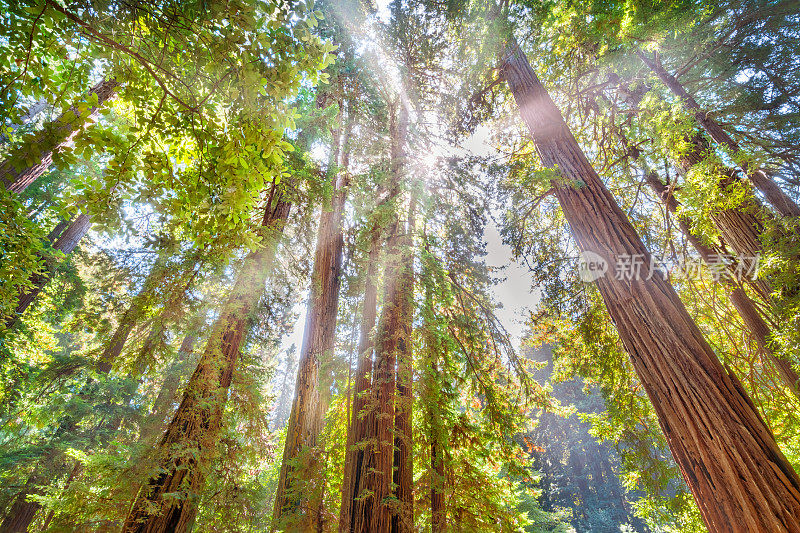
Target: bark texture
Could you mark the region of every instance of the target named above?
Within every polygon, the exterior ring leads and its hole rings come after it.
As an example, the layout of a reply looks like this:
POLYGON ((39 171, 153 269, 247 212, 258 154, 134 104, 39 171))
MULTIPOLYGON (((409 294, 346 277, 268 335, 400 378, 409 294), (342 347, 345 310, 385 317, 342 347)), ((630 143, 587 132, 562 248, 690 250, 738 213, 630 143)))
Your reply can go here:
MULTIPOLYGON (((17 306, 13 315, 7 319, 6 326, 11 327, 16 321, 37 298, 51 278, 55 269, 51 259, 44 272, 34 275, 30 278, 33 286, 20 294, 17 306)), ((66 255, 71 254, 91 226, 91 219, 89 215, 81 214, 74 218, 63 232, 57 238, 52 246, 56 250, 60 251, 66 255)), ((59 228, 60 224, 51 233, 52 237, 59 228)))
MULTIPOLYGON (((764 249, 760 239, 764 229, 762 221, 764 210, 759 201, 754 196, 750 195, 737 207, 716 210, 711 214, 714 224, 719 231, 724 243, 739 257, 759 257, 764 255, 764 249)), ((710 152, 710 146, 701 133, 697 131, 690 140, 690 149, 678 159, 679 167, 685 172, 689 172, 693 167, 702 163, 710 152)), ((720 190, 725 193, 736 187, 739 181, 732 170, 718 166, 719 181, 717 185, 720 190)), ((748 283, 752 286, 766 303, 772 304, 772 288, 767 280, 761 279, 747 279, 748 283)))
POLYGON ((141 489, 124 523, 122 531, 126 533, 185 532, 191 528, 197 513, 197 498, 203 488, 206 470, 212 461, 221 429, 222 416, 233 374, 239 358, 241 343, 246 333, 250 313, 260 298, 274 258, 278 239, 289 213, 290 204, 276 194, 270 200, 263 219, 267 244, 246 257, 221 314, 212 327, 207 344, 198 364, 188 383, 180 405, 158 446, 160 458, 159 471, 141 489), (179 494, 180 498, 164 498, 166 494, 179 494))
MULTIPOLYGON (((367 421, 369 425, 364 440, 364 455, 356 485, 359 489, 353 505, 350 531, 366 533, 372 531, 391 532, 393 515, 402 511, 402 506, 392 488, 394 477, 395 413, 397 362, 410 348, 410 337, 406 328, 410 304, 404 303, 411 293, 405 284, 409 277, 405 270, 413 267, 404 261, 403 246, 405 237, 401 232, 400 222, 396 214, 388 232, 386 263, 384 270, 384 304, 378 326, 375 343, 375 358, 372 387, 375 398, 375 406, 367 421)), ((389 197, 395 201, 399 199, 406 154, 405 150, 408 127, 408 109, 401 103, 392 124, 391 183, 389 197)))
POLYGON ((0 525, 0 532, 5 533, 25 533, 30 525, 33 521, 41 506, 38 502, 28 500, 28 497, 40 493, 39 487, 47 483, 47 479, 40 475, 34 473, 28 480, 22 490, 15 498, 3 521, 0 525))
POLYGON ((320 402, 319 380, 320 362, 332 354, 334 347, 343 248, 342 219, 346 194, 346 180, 340 179, 335 190, 330 208, 323 208, 320 216, 310 294, 293 404, 288 424, 287 434, 273 516, 277 525, 284 521, 294 522, 299 520, 307 532, 319 528, 319 510, 322 485, 317 485, 325 479, 320 475, 316 446, 322 423, 323 412, 320 402))
POLYGON ((22 192, 46 171, 52 163, 53 154, 72 140, 75 135, 85 127, 90 118, 96 115, 99 110, 107 101, 115 96, 120 86, 114 79, 104 79, 89 91, 89 96, 97 95, 97 104, 89 107, 81 112, 78 102, 53 121, 46 124, 31 142, 25 144, 11 154, 9 158, 0 164, 0 180, 8 190, 18 194, 22 192))
POLYGON ((375 399, 372 392, 373 352, 374 345, 373 332, 377 318, 377 284, 381 247, 381 233, 378 227, 373 226, 371 233, 359 336, 357 365, 355 375, 351 422, 347 434, 342 490, 342 497, 339 520, 339 531, 343 533, 351 531, 354 502, 361 490, 362 468, 364 461, 364 450, 361 444, 366 438, 370 428, 374 423, 374 413, 372 409, 375 399))
MULTIPOLYGON (((338 129, 334 134, 334 148, 331 159, 333 193, 330 206, 323 206, 320 216, 304 334, 299 358, 295 394, 288 423, 287 433, 273 512, 273 528, 300 527, 305 531, 322 531, 322 500, 324 484, 318 446, 325 406, 320 397, 320 366, 322 361, 331 357, 334 349, 344 243, 342 222, 349 181, 346 168, 339 174, 339 159, 341 136, 338 129)), ((347 132, 343 153, 347 153, 347 132)))
POLYGON ((423 377, 428 399, 425 413, 428 423, 430 450, 429 480, 430 485, 431 529, 432 533, 443 533, 446 527, 445 488, 446 478, 444 456, 444 449, 445 435, 440 413, 436 406, 437 400, 441 400, 441 378, 439 370, 440 354, 444 353, 444 348, 438 340, 435 329, 433 294, 432 288, 428 285, 425 296, 425 311, 423 317, 425 350, 429 367, 423 369, 423 377))
MULTIPOLYGON (((663 66, 657 56, 651 57, 641 51, 636 51, 639 57, 677 97, 681 99, 689 110, 694 114, 696 120, 711 137, 717 143, 729 150, 731 154, 741 154, 741 149, 738 143, 711 117, 710 113, 704 110, 694 98, 683 86, 676 77, 669 73, 663 66)), ((767 200, 783 217, 800 217, 800 206, 762 169, 757 168, 745 159, 741 159, 739 165, 756 188, 762 192, 767 200)))
POLYGON ((396 389, 394 451, 394 477, 395 495, 398 501, 399 507, 392 515, 392 533, 410 533, 414 530, 413 511, 413 463, 412 444, 413 366, 411 340, 413 315, 414 271, 413 239, 415 228, 416 197, 412 195, 406 232, 402 239, 401 248, 401 277, 396 298, 390 303, 396 306, 397 320, 397 329, 390 333, 396 337, 395 345, 386 348, 396 350, 397 370, 396 389))
MULTIPOLYGON (((729 272, 724 272, 720 277, 719 281, 726 286, 729 292, 729 298, 762 352, 772 363, 784 383, 794 394, 800 398, 800 389, 799 384, 800 378, 789 362, 776 356, 769 342, 771 334, 770 328, 765 320, 760 314, 756 305, 750 298, 742 287, 738 286, 729 272)), ((712 261, 716 255, 720 254, 721 250, 706 246, 690 231, 691 223, 685 216, 677 216, 677 221, 682 232, 700 255, 702 259, 708 263, 712 261)), ((646 181, 653 191, 661 200, 669 212, 676 216, 678 204, 668 187, 661 182, 655 173, 650 172, 646 176, 646 181)))
MULTIPOLYGON (((654 408, 673 455, 697 502, 704 520, 711 531, 755 532, 800 531, 800 479, 779 449, 774 438, 737 379, 726 372, 669 283, 660 276, 621 279, 607 274, 596 281, 603 300, 654 408)), ((581 250, 596 253, 612 266, 622 256, 643 258, 647 267, 652 258, 634 229, 598 176, 571 133, 562 116, 516 43, 510 42, 502 57, 503 72, 544 165, 559 170, 563 179, 553 183, 555 192, 574 237, 581 250)))

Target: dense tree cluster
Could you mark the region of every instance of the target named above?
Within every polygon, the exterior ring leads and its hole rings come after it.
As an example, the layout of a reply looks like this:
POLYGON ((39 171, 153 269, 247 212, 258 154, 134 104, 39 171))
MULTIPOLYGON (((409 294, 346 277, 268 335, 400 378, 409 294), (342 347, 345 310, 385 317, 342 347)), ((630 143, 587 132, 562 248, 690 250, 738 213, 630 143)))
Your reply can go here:
POLYGON ((0 531, 334 531, 343 532, 480 531, 568 532, 800 531, 800 357, 800 10, 793 0, 684 0, 651 3, 603 1, 255 0, 0 1, 0 531), (484 236, 498 230, 514 261, 530 271, 529 306, 522 340, 508 332, 496 286, 506 283, 484 236))

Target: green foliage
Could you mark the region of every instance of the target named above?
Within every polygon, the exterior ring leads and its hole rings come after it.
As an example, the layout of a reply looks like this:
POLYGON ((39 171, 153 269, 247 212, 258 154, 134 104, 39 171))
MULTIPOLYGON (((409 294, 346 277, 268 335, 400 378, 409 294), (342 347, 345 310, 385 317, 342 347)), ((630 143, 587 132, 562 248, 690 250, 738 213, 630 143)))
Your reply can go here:
MULTIPOLYGON (((375 230, 383 237, 414 198, 418 216, 411 250, 415 272, 413 335, 413 435, 415 526, 424 532, 432 526, 432 490, 442 491, 448 531, 705 531, 699 513, 672 458, 654 412, 596 290, 578 280, 577 247, 552 192, 561 175, 542 167, 496 64, 509 34, 516 37, 594 167, 653 254, 667 259, 674 287, 722 363, 740 379, 791 464, 800 465, 798 398, 778 379, 774 363, 758 345, 706 266, 694 277, 681 276, 679 265, 698 258, 642 177, 652 171, 674 192, 694 234, 707 244, 722 244, 716 219, 722 212, 744 209, 761 219, 761 275, 776 290, 769 305, 758 304, 771 327, 769 349, 797 367, 800 338, 800 244, 796 220, 778 218, 736 167, 751 165, 764 169, 795 200, 800 182, 799 14, 790 0, 676 0, 667 2, 545 1, 487 2, 396 0, 383 7, 360 2, 251 0, 68 2, 0 0, 0 159, 15 166, 38 164, 43 155, 39 140, 69 122, 75 133, 54 152, 51 168, 22 194, 0 193, 0 510, 22 497, 43 506, 30 530, 118 530, 144 482, 156 471, 159 439, 180 402, 215 317, 229 297, 244 257, 268 242, 262 221, 272 185, 279 185, 293 206, 267 286, 249 288, 263 295, 248 321, 217 439, 209 444, 203 491, 170 493, 198 504, 195 531, 268 531, 298 362, 280 339, 295 326, 311 272, 318 212, 331 204, 334 177, 347 178, 342 285, 334 351, 321 357, 319 390, 325 416, 318 449, 303 451, 292 463, 302 475, 294 499, 321 490, 323 531, 337 530, 348 421, 353 421, 351 390, 368 251, 375 230), (529 333, 521 349, 500 322, 493 290, 503 273, 488 266, 484 231, 495 223, 516 259, 529 268, 533 287, 529 333), (639 61, 637 49, 653 53, 742 148, 736 154, 710 141, 690 169, 679 169, 700 129, 692 113, 639 61), (46 237, 56 225, 80 213, 91 215, 92 229, 69 257, 53 250, 46 237), (410 122, 405 153, 392 155, 392 123, 399 105, 408 105, 410 122), (50 281, 24 315, 14 317, 18 296, 45 273, 50 281), (101 79, 119 82, 114 98, 102 105, 88 90, 101 79), (97 365, 119 331, 128 331, 109 373, 97 365), (552 358, 537 360, 532 346, 552 346, 552 358), (485 140, 492 149, 469 150, 485 140)), ((191 457, 205 451, 181 442, 172 450, 191 457)))

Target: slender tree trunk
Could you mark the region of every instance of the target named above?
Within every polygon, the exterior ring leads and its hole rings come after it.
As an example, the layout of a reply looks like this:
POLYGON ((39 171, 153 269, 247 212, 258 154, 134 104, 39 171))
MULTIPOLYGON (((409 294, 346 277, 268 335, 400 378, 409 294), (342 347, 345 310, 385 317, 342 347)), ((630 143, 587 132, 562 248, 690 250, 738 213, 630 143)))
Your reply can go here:
MULTIPOLYGON (((694 495, 707 526, 713 531, 754 532, 800 531, 800 480, 737 379, 726 372, 668 281, 659 276, 633 276, 630 280, 610 273, 596 280, 598 289, 653 406, 677 464, 694 495)), ((645 246, 587 159, 518 45, 511 41, 502 56, 503 73, 545 166, 558 169, 566 183, 554 179, 553 187, 573 235, 582 251, 597 254, 610 266, 622 258, 640 258, 646 269, 652 260, 645 246)))
MULTIPOLYGON (((399 509, 391 509, 394 459, 394 431, 397 355, 409 346, 410 339, 405 336, 405 322, 404 297, 411 293, 402 283, 409 276, 402 271, 411 265, 403 264, 403 237, 399 232, 399 221, 396 213, 388 232, 386 263, 384 279, 384 304, 378 326, 375 344, 375 360, 372 386, 375 397, 375 405, 364 440, 369 443, 364 449, 364 456, 356 484, 359 489, 359 493, 353 505, 351 531, 358 533, 391 531, 391 516, 399 509)), ((395 201, 399 199, 406 154, 405 149, 408 127, 408 109, 401 102, 398 112, 393 114, 392 132, 391 177, 390 197, 395 201)))
POLYGON ((413 515, 413 462, 412 447, 413 365, 411 339, 412 331, 413 311, 414 273, 413 235, 415 230, 416 195, 411 196, 406 234, 402 240, 400 289, 397 294, 397 300, 389 303, 396 306, 398 330, 391 334, 397 337, 396 355, 397 365, 394 448, 394 479, 395 493, 400 507, 392 514, 392 533, 410 533, 414 530, 413 515))
MULTIPOLYGON (((339 172, 340 133, 338 129, 334 134, 334 146, 330 164, 333 193, 330 207, 323 206, 320 217, 304 335, 300 353, 294 399, 288 423, 286 439, 273 512, 273 529, 288 524, 301 524, 304 531, 315 531, 321 528, 321 508, 325 477, 320 473, 321 466, 318 445, 325 405, 320 398, 320 363, 331 357, 334 349, 343 251, 344 246, 342 223, 349 180, 346 167, 343 173, 339 172)), ((348 149, 349 124, 344 137, 344 154, 348 149)))
POLYGON ((281 392, 276 404, 276 412, 274 422, 274 429, 276 430, 284 428, 288 422, 294 395, 294 391, 290 386, 296 375, 298 362, 296 346, 293 344, 287 352, 286 357, 285 369, 283 373, 282 384, 280 388, 281 392))
POLYGON ((72 220, 61 220, 51 231, 46 238, 52 247, 56 241, 59 237, 70 224, 72 220))
POLYGON ((182 401, 158 446, 160 469, 141 489, 123 525, 122 532, 185 532, 192 526, 197 510, 197 498, 204 486, 205 472, 213 460, 221 428, 223 411, 234 371, 239 358, 241 343, 246 333, 249 316, 260 298, 274 258, 278 239, 288 216, 290 204, 282 199, 279 193, 270 198, 262 224, 267 232, 267 245, 251 253, 245 258, 235 284, 220 316, 212 327, 206 347, 196 369, 188 382, 182 401), (182 494, 181 499, 165 498, 166 494, 182 494))
POLYGON ((439 370, 439 361, 442 348, 435 331, 433 293, 432 288, 427 285, 425 293, 425 311, 423 312, 425 349, 429 363, 429 368, 423 367, 424 384, 428 398, 426 410, 426 416, 428 420, 431 459, 429 468, 430 486, 431 520, 432 533, 444 533, 446 525, 445 493, 444 489, 446 482, 443 449, 444 444, 442 423, 437 404, 442 401, 441 392, 441 376, 439 370))
MULTIPOLYGON (((11 124, 9 128, 11 133, 13 133, 21 127, 33 122, 36 117, 47 107, 47 102, 44 100, 39 100, 30 106, 25 114, 20 119, 20 124, 11 124)), ((8 137, 4 134, 0 134, 0 145, 8 141, 8 137)))
MULTIPOLYGON (((765 251, 761 242, 761 236, 764 230, 762 219, 763 208, 758 199, 751 195, 741 205, 734 208, 716 210, 711 214, 714 224, 719 231, 723 241, 739 258, 750 258, 761 257, 765 251)), ((709 144, 700 132, 696 132, 690 139, 690 150, 679 157, 678 164, 685 173, 704 161, 710 149, 709 144)), ((772 304, 772 288, 768 280, 748 278, 747 282, 752 286, 766 303, 772 304)), ((735 187, 738 180, 732 170, 718 166, 719 177, 718 188, 725 193, 730 187, 735 187)), ((720 261, 720 257, 711 258, 711 263, 720 261)), ((719 250, 714 252, 719 255, 719 250)))
POLYGON ((445 531, 446 523, 445 494, 443 488, 445 477, 443 456, 442 453, 442 443, 439 439, 439 435, 433 430, 431 442, 431 471, 432 471, 430 492, 432 521, 432 533, 441 533, 445 531))
MULTIPOLYGON (((800 379, 790 363, 776 356, 769 343, 771 332, 769 326, 758 311, 756 306, 743 289, 737 285, 728 272, 720 276, 720 282, 724 284, 729 291, 729 299, 743 320, 745 327, 749 330, 760 349, 773 364, 783 382, 800 399, 800 379)), ((667 187, 661 182, 656 174, 649 171, 646 175, 646 181, 653 191, 661 200, 669 212, 676 216, 680 229, 705 262, 709 263, 720 254, 720 250, 709 247, 702 243, 696 236, 691 233, 691 222, 684 216, 677 216, 678 203, 667 187)))
POLYGON ((164 422, 167 415, 172 409, 176 398, 176 394, 184 372, 183 370, 194 350, 197 339, 197 330, 201 322, 198 320, 197 326, 192 326, 184 337, 174 360, 170 365, 167 371, 157 397, 154 401, 150 417, 154 428, 160 428, 164 422))
MULTIPOLYGON (((88 215, 82 214, 74 218, 66 229, 58 237, 53 245, 53 249, 63 252, 66 256, 74 250, 81 239, 87 232, 92 221, 88 215)), ((46 270, 40 274, 36 274, 31 277, 32 287, 24 291, 20 294, 17 306, 13 315, 8 318, 6 322, 6 327, 11 327, 16 321, 35 300, 44 288, 50 279, 54 271, 55 266, 48 266, 46 270)))
POLYGON ((29 477, 29 478, 22 490, 15 498, 3 521, 0 525, 0 532, 5 533, 25 533, 41 507, 39 503, 28 499, 29 496, 40 494, 39 487, 47 483, 47 479, 43 476, 35 473, 29 477))
MULTIPOLYGON (((739 154, 741 149, 737 142, 715 121, 707 111, 703 110, 697 101, 688 92, 673 75, 666 71, 657 56, 651 58, 640 50, 637 50, 637 55, 677 97, 681 99, 687 107, 694 115, 696 119, 713 140, 727 149, 733 154, 739 154)), ((784 217, 800 217, 800 206, 787 194, 774 181, 765 171, 756 167, 745 159, 739 159, 739 165, 756 188, 762 192, 769 203, 784 217)))
POLYGON ((46 171, 52 163, 53 154, 72 140, 76 133, 85 127, 90 117, 94 116, 105 103, 116 95, 119 85, 114 79, 107 79, 100 82, 91 89, 87 98, 76 104, 42 129, 31 142, 22 146, 11 154, 9 158, 0 164, 0 180, 7 189, 18 194, 22 192, 46 171), (79 106, 93 100, 93 95, 97 95, 97 103, 81 111, 79 106))
POLYGON ((351 420, 347 435, 339 524, 340 533, 352 531, 353 504, 361 490, 362 468, 364 460, 364 450, 361 446, 374 422, 374 412, 371 408, 375 400, 372 390, 373 350, 374 345, 373 334, 377 316, 377 284, 381 247, 381 229, 375 225, 370 230, 370 245, 367 261, 367 268, 358 347, 358 357, 355 378, 351 420))
POLYGON ((99 363, 101 367, 108 366, 108 372, 112 366, 119 358, 130 334, 141 316, 143 310, 159 278, 162 274, 164 265, 168 258, 168 250, 162 250, 151 269, 138 294, 132 298, 130 305, 124 314, 100 358, 99 363))

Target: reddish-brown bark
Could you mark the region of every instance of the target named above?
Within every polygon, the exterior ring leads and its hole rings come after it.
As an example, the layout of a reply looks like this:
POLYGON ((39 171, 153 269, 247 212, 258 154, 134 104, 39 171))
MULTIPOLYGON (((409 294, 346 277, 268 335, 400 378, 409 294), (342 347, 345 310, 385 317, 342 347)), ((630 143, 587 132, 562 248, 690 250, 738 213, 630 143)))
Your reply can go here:
MULTIPOLYGON (((710 113, 704 110, 694 98, 683 86, 676 77, 669 73, 662 65, 657 55, 651 57, 637 49, 637 55, 677 97, 681 99, 689 110, 694 114, 696 120, 711 137, 716 142, 726 148, 733 154, 738 154, 742 151, 739 145, 712 117, 710 113)), ((783 217, 800 217, 800 206, 789 196, 780 187, 764 170, 756 167, 745 159, 740 159, 739 165, 756 188, 762 192, 767 200, 783 217)))
MULTIPOLYGON (((52 246, 55 250, 60 251, 66 255, 70 254, 77 246, 79 242, 89 229, 91 224, 90 216, 85 214, 80 214, 72 220, 64 231, 60 233, 52 246)), ((36 299, 51 278, 54 267, 53 265, 47 265, 46 270, 42 273, 33 275, 30 279, 33 286, 20 294, 17 306, 14 313, 6 321, 6 326, 11 327, 16 321, 36 299)), ((50 234, 53 235, 56 233, 57 228, 50 234)))
MULTIPOLYGON (((750 195, 742 204, 734 208, 716 209, 711 214, 715 227, 719 230, 721 238, 727 247, 739 257, 745 259, 761 257, 765 251, 760 239, 765 227, 762 222, 763 214, 763 209, 760 203, 754 196, 750 195)), ((702 163, 709 153, 710 148, 706 139, 697 131, 690 139, 689 150, 680 156, 678 162, 683 172, 688 172, 694 167, 702 163)), ((731 188, 741 185, 732 170, 722 167, 717 167, 718 188, 725 193, 731 188)), ((772 288, 766 280, 748 278, 748 282, 765 302, 772 304, 772 288)))
POLYGON ((367 261, 367 266, 358 349, 358 354, 353 391, 352 414, 347 435, 339 524, 339 531, 343 533, 351 530, 352 524, 353 504, 360 491, 360 484, 365 451, 358 445, 364 441, 374 421, 374 413, 372 409, 375 399, 372 392, 373 350, 374 345, 373 332, 377 317, 377 283, 381 246, 381 232, 374 225, 370 233, 370 245, 367 261))
MULTIPOLYGON (((726 372, 681 302, 673 287, 662 276, 621 278, 610 273, 595 282, 639 378, 650 399, 671 450, 710 530, 740 532, 800 531, 800 480, 737 379, 726 372)), ((502 60, 502 71, 545 166, 558 169, 565 182, 553 181, 554 191, 580 250, 598 254, 611 266, 621 257, 642 257, 646 268, 652 259, 644 244, 583 153, 558 110, 515 41, 506 47, 502 60)))
POLYGON ((48 169, 52 163, 53 153, 71 141, 73 137, 77 134, 108 100, 116 95, 120 85, 113 79, 107 79, 96 84, 89 92, 89 96, 96 94, 98 99, 97 104, 89 107, 81 113, 77 103, 53 121, 46 124, 42 130, 36 134, 33 140, 14 151, 0 166, 0 180, 7 189, 18 194, 22 192, 48 169))
POLYGON ((30 525, 33 521, 41 506, 38 502, 28 500, 29 496, 40 494, 39 487, 47 483, 47 479, 40 475, 35 474, 30 476, 25 486, 22 490, 15 498, 3 521, 0 525, 0 532, 7 533, 25 533, 30 525))
MULTIPOLYGON (((771 332, 769 326, 759 312, 757 307, 747 294, 742 287, 738 286, 729 273, 722 273, 720 280, 729 290, 729 299, 743 320, 745 327, 749 330, 760 349, 773 364, 783 382, 796 396, 800 397, 799 378, 790 363, 776 356, 769 342, 771 332)), ((709 263, 715 260, 722 252, 719 248, 707 246, 691 233, 691 222, 684 216, 677 216, 678 225, 684 235, 700 255, 703 260, 709 263)), ((668 187, 661 182, 655 173, 650 172, 646 176, 646 181, 653 191, 661 200, 669 212, 676 216, 678 204, 668 187)))
MULTIPOLYGON (((331 159, 333 195, 329 206, 323 206, 320 216, 304 334, 299 360, 294 399, 287 427, 287 433, 273 512, 273 527, 300 526, 306 531, 321 530, 322 511, 321 506, 324 478, 320 473, 321 467, 317 446, 324 410, 320 392, 320 364, 331 357, 334 349, 343 251, 344 246, 342 222, 349 181, 346 166, 343 173, 338 173, 341 134, 336 129, 331 159)), ((347 162, 349 125, 344 136, 343 164, 347 162)))
POLYGON ((219 317, 212 327, 207 344, 198 364, 187 385, 181 403, 158 446, 160 459, 159 472, 142 487, 122 528, 122 532, 185 532, 191 527, 197 512, 197 498, 203 488, 206 470, 212 461, 221 429, 222 416, 233 374, 240 356, 240 346, 246 332, 249 315, 260 298, 274 258, 278 239, 289 213, 290 204, 276 194, 269 202, 264 214, 263 225, 267 233, 263 247, 250 253, 244 260, 233 288, 219 317), (180 499, 164 498, 164 494, 180 494, 180 499))
POLYGON ((397 319, 397 329, 393 334, 396 338, 396 348, 388 347, 396 350, 397 366, 394 441, 394 479, 395 493, 399 507, 392 515, 392 523, 391 532, 396 533, 409 533, 414 530, 413 513, 413 463, 412 444, 413 368, 411 339, 412 331, 413 309, 414 273, 413 235, 415 230, 416 196, 412 196, 406 232, 402 239, 401 248, 401 266, 399 290, 391 304, 396 305, 397 319))
MULTIPOLYGON (((396 214, 388 230, 386 265, 384 269, 384 304, 378 325, 375 342, 375 359, 372 385, 375 403, 364 440, 364 455, 358 478, 354 484, 360 489, 353 504, 350 531, 366 533, 372 531, 390 532, 392 525, 392 515, 400 510, 392 488, 393 481, 395 425, 396 367, 398 356, 402 358, 405 351, 410 349, 410 338, 406 327, 410 304, 405 303, 411 292, 405 282, 411 279, 405 271, 413 266, 404 262, 403 246, 405 237, 401 232, 399 219, 396 214)), ((399 198, 405 162, 408 125, 408 110, 402 103, 392 121, 391 183, 389 197, 396 202, 399 198)))

